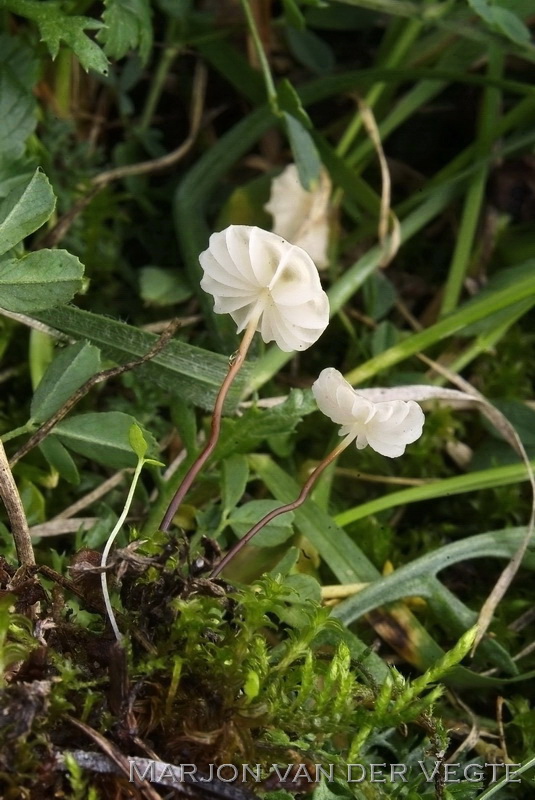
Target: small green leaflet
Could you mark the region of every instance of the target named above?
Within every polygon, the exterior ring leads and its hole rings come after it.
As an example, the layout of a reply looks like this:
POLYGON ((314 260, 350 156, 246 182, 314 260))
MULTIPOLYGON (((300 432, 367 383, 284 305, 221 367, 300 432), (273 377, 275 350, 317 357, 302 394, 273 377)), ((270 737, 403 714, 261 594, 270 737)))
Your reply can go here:
MULTIPOLYGON (((54 430, 52 436, 57 436, 62 443, 71 450, 96 462, 117 469, 136 466, 138 459, 132 450, 130 439, 130 431, 133 425, 137 424, 135 419, 130 415, 120 412, 101 412, 76 415, 58 424, 54 430)), ((157 453, 157 444, 153 436, 148 431, 143 431, 143 436, 148 444, 150 453, 157 453)))
POLYGON ((223 509, 225 513, 231 512, 235 507, 244 494, 249 476, 249 468, 247 460, 245 456, 240 454, 235 454, 223 460, 222 469, 222 499, 223 509))
POLYGON ((139 460, 143 460, 148 448, 148 445, 144 437, 141 429, 137 423, 134 423, 129 430, 129 439, 130 445, 139 460))
POLYGON ((479 16, 490 26, 497 30, 508 39, 518 45, 525 46, 531 44, 531 34, 529 29, 520 18, 512 11, 498 3, 489 3, 488 0, 468 0, 468 3, 472 9, 479 16))
POLYGON ((284 111, 283 116, 293 157, 298 171, 300 181, 303 187, 309 192, 320 177, 321 163, 315 144, 310 134, 297 118, 284 111))
POLYGON ((140 293, 142 298, 147 304, 157 306, 167 306, 182 302, 191 297, 192 293, 191 289, 177 271, 167 270, 154 266, 146 266, 141 269, 140 274, 140 293))
POLYGON ((26 186, 15 188, 0 204, 0 255, 5 253, 43 225, 49 218, 54 210, 56 201, 49 180, 40 170, 36 170, 31 179, 26 186))
MULTIPOLYGON (((237 536, 241 538, 258 522, 267 514, 281 505, 277 500, 254 500, 234 510, 227 521, 237 536)), ((293 534, 292 523, 294 516, 293 512, 288 512, 277 517, 260 530, 251 541, 252 545, 260 547, 272 547, 284 543, 293 534)))
POLYGON ((50 466, 58 472, 61 477, 73 485, 78 485, 80 482, 80 477, 75 463, 71 455, 56 437, 49 436, 38 446, 50 466))
POLYGON ((80 342, 65 348, 58 353, 46 371, 35 391, 31 406, 31 417, 34 422, 41 423, 45 421, 63 406, 66 401, 90 378, 101 369, 99 349, 86 342, 80 342))
POLYGON ((51 308, 69 302, 82 285, 83 266, 78 258, 64 250, 38 250, 18 259, 0 259, 0 295, 2 307, 9 311, 20 313, 31 313, 51 308))

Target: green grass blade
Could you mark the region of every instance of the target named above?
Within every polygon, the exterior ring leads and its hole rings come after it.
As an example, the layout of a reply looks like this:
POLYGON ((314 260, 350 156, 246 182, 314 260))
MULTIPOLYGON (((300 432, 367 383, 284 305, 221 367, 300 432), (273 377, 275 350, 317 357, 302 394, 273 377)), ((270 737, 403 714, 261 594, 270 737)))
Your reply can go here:
MULTIPOLYGON (((518 463, 465 474, 394 492, 347 510, 335 516, 336 523, 342 527, 358 520, 388 509, 411 503, 444 497, 448 497, 468 492, 488 489, 528 480, 527 470, 524 464, 518 463)), ((535 468, 535 461, 531 464, 535 468)))
MULTIPOLYGON (((207 410, 212 410, 218 390, 228 370, 228 358, 173 339, 155 358, 138 368, 138 373, 167 391, 179 394, 184 399, 207 410)), ((105 355, 121 364, 145 354, 157 339, 156 335, 148 333, 120 321, 72 307, 66 306, 35 315, 36 318, 78 340, 84 339, 99 347, 105 355)), ((228 404, 225 408, 230 410, 236 405, 247 374, 248 364, 232 386, 228 404)))
MULTIPOLYGON (((474 145, 477 157, 485 159, 482 165, 473 176, 467 191, 451 264, 444 290, 441 312, 443 316, 453 311, 457 306, 461 293, 465 277, 469 270, 473 247, 485 197, 485 191, 487 184, 494 139, 496 135, 496 126, 501 106, 501 93, 495 87, 488 87, 484 90, 479 122, 478 137, 474 145)), ((501 75, 503 67, 503 54, 496 48, 491 48, 489 58, 488 74, 495 77, 501 75)))
MULTIPOLYGON (((333 616, 348 624, 387 602, 392 602, 408 596, 432 596, 433 586, 429 580, 430 576, 435 577, 438 572, 457 563, 473 558, 493 558, 508 559, 512 557, 519 546, 526 532, 526 528, 514 528, 505 530, 490 532, 466 538, 437 549, 401 567, 387 576, 381 577, 352 597, 344 601, 333 609, 333 616)), ((526 567, 535 569, 535 556, 531 554, 523 561, 526 567)))
MULTIPOLYGON (((295 512, 295 525, 318 551, 320 555, 341 583, 368 582, 372 585, 384 578, 362 551, 326 512, 309 500, 295 512)), ((291 502, 298 494, 300 488, 291 476, 274 463, 269 456, 255 454, 248 457, 250 464, 274 497, 282 503, 291 502)), ((400 609, 417 645, 417 649, 411 652, 419 668, 425 669, 439 658, 442 650, 409 610, 403 605, 400 609)), ((488 658, 502 667, 511 670, 510 658, 499 648, 489 647, 485 641, 480 647, 488 658)), ((481 679, 469 670, 460 669, 455 671, 455 680, 473 685, 493 679, 481 679)), ((435 578, 428 576, 427 592, 434 598, 444 598, 444 586, 435 578)), ((470 610, 463 606, 464 618, 470 617, 469 627, 473 620, 470 610)), ((407 592, 412 595, 418 592, 407 592)))
POLYGON ((376 356, 350 372, 344 377, 354 385, 367 381, 383 370, 396 364, 446 338, 460 331, 467 326, 527 298, 532 298, 535 304, 535 297, 533 276, 528 275, 517 283, 504 289, 496 291, 470 301, 457 311, 423 331, 414 334, 408 339, 376 356))

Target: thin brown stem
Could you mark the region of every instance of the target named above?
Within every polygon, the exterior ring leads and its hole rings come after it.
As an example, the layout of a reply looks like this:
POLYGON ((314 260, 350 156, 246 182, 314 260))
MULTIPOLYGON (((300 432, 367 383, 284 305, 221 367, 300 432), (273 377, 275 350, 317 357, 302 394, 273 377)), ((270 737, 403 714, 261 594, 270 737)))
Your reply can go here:
POLYGON ((159 530, 167 531, 175 514, 198 474, 215 449, 220 434, 222 413, 225 400, 232 384, 245 359, 248 350, 256 330, 257 319, 252 319, 246 329, 238 350, 231 360, 228 372, 222 384, 216 399, 212 419, 210 436, 205 448, 189 469, 173 498, 165 514, 159 530))
POLYGON ((30 532, 20 496, 11 471, 3 445, 0 439, 0 494, 7 511, 15 544, 18 559, 21 566, 32 565, 36 563, 32 545, 30 532))
POLYGON ((267 514, 236 543, 214 569, 211 574, 211 578, 217 577, 238 552, 267 524, 280 515, 294 510, 302 505, 307 498, 311 489, 316 481, 329 464, 331 464, 349 444, 356 436, 351 433, 343 439, 313 471, 303 486, 299 495, 296 500, 273 510, 267 514))

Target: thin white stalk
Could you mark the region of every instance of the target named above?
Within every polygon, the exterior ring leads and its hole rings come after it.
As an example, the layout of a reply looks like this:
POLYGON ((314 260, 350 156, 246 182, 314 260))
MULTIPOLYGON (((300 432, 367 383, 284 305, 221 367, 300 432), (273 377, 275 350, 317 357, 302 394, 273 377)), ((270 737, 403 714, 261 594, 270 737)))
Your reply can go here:
POLYGON ((133 477, 132 483, 122 512, 115 526, 110 534, 102 554, 101 563, 101 582, 104 602, 110 622, 118 642, 121 643, 123 637, 119 630, 112 607, 109 595, 107 580, 106 568, 107 558, 114 541, 116 537, 123 525, 131 506, 135 490, 144 464, 144 460, 140 459, 136 467, 133 477))

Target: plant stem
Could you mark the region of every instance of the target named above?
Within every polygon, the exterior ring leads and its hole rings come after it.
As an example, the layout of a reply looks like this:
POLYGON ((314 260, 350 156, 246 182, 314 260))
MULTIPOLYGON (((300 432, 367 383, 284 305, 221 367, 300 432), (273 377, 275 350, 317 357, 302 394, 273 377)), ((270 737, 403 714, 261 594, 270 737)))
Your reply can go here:
POLYGON ((174 496, 165 514, 159 529, 163 531, 168 530, 174 516, 184 498, 198 474, 215 449, 220 434, 222 413, 225 400, 231 386, 244 361, 255 332, 259 317, 254 316, 248 324, 238 350, 231 360, 228 373, 223 382, 216 399, 212 420, 210 436, 205 448, 190 468, 174 496))
POLYGON ((278 103, 278 97, 270 67, 263 46, 253 13, 249 4, 249 0, 241 0, 241 4, 246 18, 250 34, 252 38, 261 68, 266 88, 266 92, 271 109, 275 114, 280 115, 280 111, 278 103))
POLYGON ((149 127, 164 88, 165 81, 168 73, 174 61, 181 51, 181 44, 173 43, 178 31, 178 20, 172 19, 169 24, 166 34, 166 40, 163 51, 159 60, 154 77, 150 87, 139 123, 139 131, 146 131, 149 127))
POLYGON ((107 558, 113 543, 123 524, 129 511, 140 474, 144 463, 144 459, 139 459, 133 478, 124 508, 115 526, 109 536, 102 554, 101 561, 101 567, 103 570, 101 574, 101 581, 103 597, 109 619, 118 642, 122 642, 122 636, 119 630, 111 604, 107 583, 106 566, 107 558))
POLYGON ((35 427, 34 422, 30 421, 19 427, 7 432, 0 437, 0 442, 6 442, 24 434, 33 432, 35 427))
POLYGON ((36 563, 27 520, 25 515, 20 496, 13 477, 3 445, 0 439, 0 495, 5 505, 10 522, 18 559, 21 566, 32 565, 36 563))
POLYGON ((71 101, 72 99, 71 94, 73 78, 73 56, 70 49, 60 49, 57 58, 55 66, 55 102, 60 118, 68 119, 72 116, 71 101))
POLYGON ((294 510, 303 504, 307 498, 312 487, 321 474, 340 454, 355 438, 355 433, 350 433, 339 443, 313 471, 303 486, 296 500, 292 502, 273 510, 267 514, 236 543, 214 569, 211 574, 211 578, 217 577, 238 552, 267 524, 280 515, 294 510))

